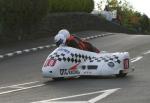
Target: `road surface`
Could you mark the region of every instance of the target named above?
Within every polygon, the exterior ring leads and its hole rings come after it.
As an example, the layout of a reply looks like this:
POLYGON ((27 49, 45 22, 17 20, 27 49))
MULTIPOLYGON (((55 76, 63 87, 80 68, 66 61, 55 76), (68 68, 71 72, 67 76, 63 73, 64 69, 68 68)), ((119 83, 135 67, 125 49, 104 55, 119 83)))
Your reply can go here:
POLYGON ((135 66, 135 72, 129 73, 127 77, 123 78, 110 77, 88 78, 84 78, 67 80, 57 81, 53 81, 50 79, 46 79, 42 78, 41 71, 42 64, 49 53, 54 50, 54 48, 46 49, 35 52, 25 54, 13 57, 0 61, 0 103, 149 103, 150 99, 150 67, 149 69, 150 61, 150 36, 138 35, 118 34, 107 36, 105 37, 101 37, 89 40, 93 44, 101 50, 112 52, 125 51, 129 52, 132 60, 132 66, 135 66))

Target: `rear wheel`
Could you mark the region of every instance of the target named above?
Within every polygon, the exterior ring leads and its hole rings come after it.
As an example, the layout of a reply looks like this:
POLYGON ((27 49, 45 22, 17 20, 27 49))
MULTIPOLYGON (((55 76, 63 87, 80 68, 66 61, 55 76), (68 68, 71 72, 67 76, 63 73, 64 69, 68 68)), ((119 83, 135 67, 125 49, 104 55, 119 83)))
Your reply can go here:
POLYGON ((121 78, 126 76, 127 74, 128 73, 123 73, 123 70, 120 70, 119 74, 116 74, 116 78, 117 77, 121 78))
POLYGON ((62 80, 65 78, 63 77, 58 77, 56 78, 52 78, 52 79, 57 81, 62 80))

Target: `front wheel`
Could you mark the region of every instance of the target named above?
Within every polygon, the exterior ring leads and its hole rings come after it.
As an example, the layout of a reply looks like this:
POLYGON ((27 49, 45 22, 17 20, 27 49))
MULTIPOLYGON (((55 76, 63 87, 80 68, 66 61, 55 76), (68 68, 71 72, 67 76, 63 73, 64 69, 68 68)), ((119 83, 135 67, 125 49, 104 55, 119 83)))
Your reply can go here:
POLYGON ((116 76, 117 77, 121 78, 126 76, 127 74, 128 73, 123 73, 123 71, 121 69, 118 75, 117 73, 116 76))
POLYGON ((63 77, 59 77, 55 78, 51 78, 56 81, 63 80, 65 78, 63 77))

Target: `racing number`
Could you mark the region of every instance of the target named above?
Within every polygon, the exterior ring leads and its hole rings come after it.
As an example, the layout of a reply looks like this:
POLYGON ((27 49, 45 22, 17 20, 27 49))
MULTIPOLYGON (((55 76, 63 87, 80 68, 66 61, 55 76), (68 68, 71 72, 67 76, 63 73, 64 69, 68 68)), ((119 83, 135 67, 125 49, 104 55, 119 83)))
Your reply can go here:
POLYGON ((68 75, 67 70, 68 69, 60 69, 60 75, 68 75))
POLYGON ((56 62, 56 60, 54 59, 47 59, 45 64, 44 67, 50 66, 54 66, 56 62))

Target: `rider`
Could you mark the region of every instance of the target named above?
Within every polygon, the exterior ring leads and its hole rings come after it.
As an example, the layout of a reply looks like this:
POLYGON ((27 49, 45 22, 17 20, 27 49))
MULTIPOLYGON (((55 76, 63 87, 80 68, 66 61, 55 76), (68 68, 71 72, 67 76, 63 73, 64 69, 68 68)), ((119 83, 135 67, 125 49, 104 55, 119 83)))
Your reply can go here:
POLYGON ((69 31, 65 29, 62 29, 62 31, 61 29, 55 37, 55 42, 57 46, 62 45, 66 45, 70 47, 77 48, 83 50, 94 52, 99 53, 100 51, 98 49, 88 42, 81 39, 80 38, 73 35, 71 35, 69 31))

